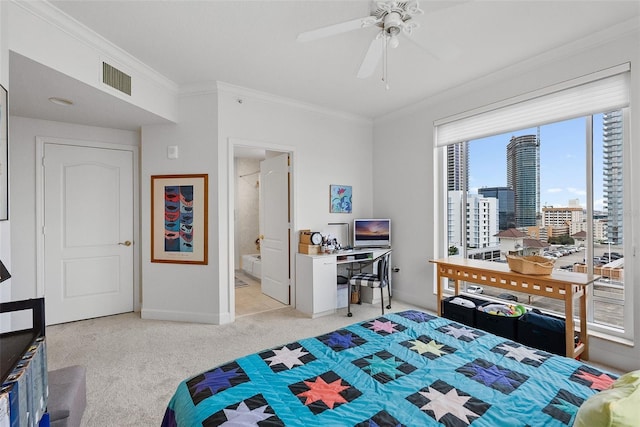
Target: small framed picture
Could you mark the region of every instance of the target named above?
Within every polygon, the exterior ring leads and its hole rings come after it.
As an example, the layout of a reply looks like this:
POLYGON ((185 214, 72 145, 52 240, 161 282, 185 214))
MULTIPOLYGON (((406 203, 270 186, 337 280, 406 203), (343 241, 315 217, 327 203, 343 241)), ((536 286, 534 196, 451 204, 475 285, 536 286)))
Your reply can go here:
POLYGON ((151 262, 193 264, 208 264, 208 174, 191 174, 189 175, 159 175, 151 176, 151 262))
POLYGON ((343 185, 330 185, 330 213, 352 213, 352 187, 343 185))

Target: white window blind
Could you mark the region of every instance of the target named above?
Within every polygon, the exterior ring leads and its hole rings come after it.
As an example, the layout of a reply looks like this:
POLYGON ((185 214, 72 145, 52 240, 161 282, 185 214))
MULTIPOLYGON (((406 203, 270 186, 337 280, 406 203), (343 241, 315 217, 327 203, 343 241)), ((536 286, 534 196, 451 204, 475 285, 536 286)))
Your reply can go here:
POLYGON ((436 146, 443 146, 511 131, 528 128, 588 115, 619 109, 629 105, 630 64, 626 63, 604 70, 484 107, 434 122, 436 146))

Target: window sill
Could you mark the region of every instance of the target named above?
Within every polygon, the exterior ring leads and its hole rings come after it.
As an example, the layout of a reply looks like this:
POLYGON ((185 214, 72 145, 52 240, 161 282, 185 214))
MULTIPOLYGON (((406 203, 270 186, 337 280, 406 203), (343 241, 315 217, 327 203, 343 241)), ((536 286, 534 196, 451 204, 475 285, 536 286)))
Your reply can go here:
POLYGON ((591 330, 588 330, 588 336, 593 337, 600 339, 629 347, 634 347, 634 343, 633 340, 617 336, 612 335, 605 332, 591 330))

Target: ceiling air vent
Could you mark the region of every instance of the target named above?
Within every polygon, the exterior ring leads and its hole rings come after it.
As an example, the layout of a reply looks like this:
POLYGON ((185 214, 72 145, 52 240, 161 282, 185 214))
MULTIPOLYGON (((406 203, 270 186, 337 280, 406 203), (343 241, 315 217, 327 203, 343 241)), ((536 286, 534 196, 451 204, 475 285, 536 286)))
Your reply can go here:
POLYGON ((112 87, 130 96, 131 94, 131 76, 128 75, 114 67, 104 62, 103 63, 103 83, 112 87))

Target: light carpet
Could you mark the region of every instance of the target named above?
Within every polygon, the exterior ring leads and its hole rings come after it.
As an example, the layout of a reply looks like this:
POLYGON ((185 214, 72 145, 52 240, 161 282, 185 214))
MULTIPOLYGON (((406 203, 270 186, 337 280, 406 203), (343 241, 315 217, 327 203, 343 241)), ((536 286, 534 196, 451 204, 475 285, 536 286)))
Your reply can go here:
MULTIPOLYGON (((139 313, 130 313, 52 326, 47 328, 48 370, 78 364, 87 367, 87 405, 81 425, 94 427, 160 426, 166 406, 179 383, 186 378, 238 357, 307 337, 317 336, 352 323, 363 321, 380 315, 380 305, 352 305, 353 317, 346 317, 346 309, 339 310, 336 314, 312 319, 289 307, 239 318, 234 323, 225 325, 209 325, 141 319, 139 313)), ((392 312, 417 308, 394 301, 392 312)))

